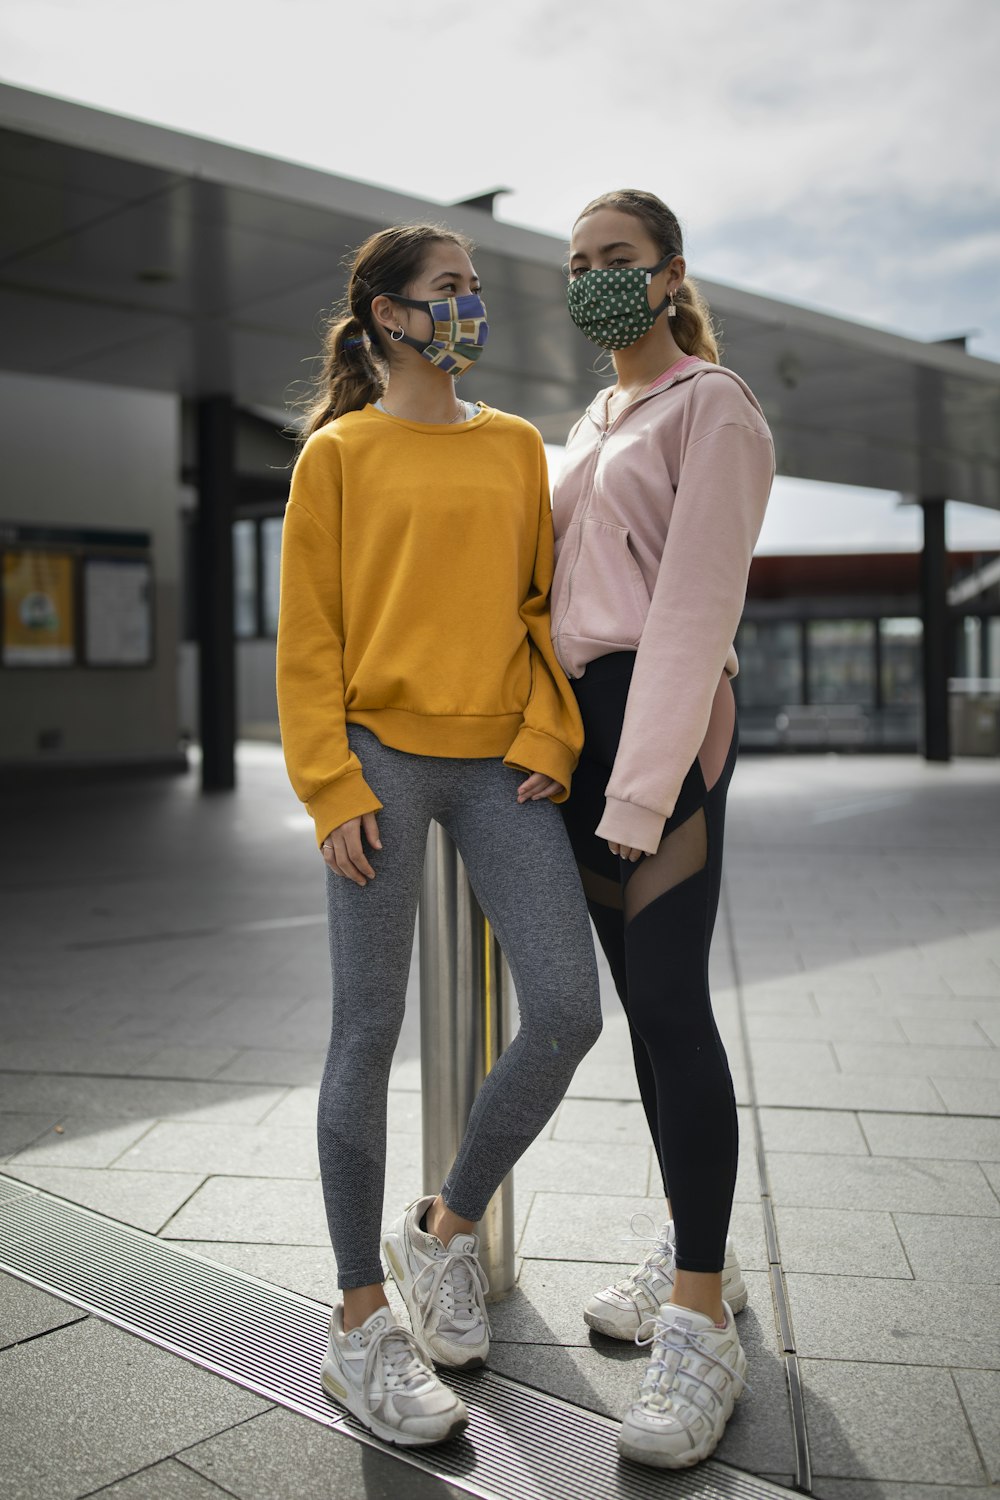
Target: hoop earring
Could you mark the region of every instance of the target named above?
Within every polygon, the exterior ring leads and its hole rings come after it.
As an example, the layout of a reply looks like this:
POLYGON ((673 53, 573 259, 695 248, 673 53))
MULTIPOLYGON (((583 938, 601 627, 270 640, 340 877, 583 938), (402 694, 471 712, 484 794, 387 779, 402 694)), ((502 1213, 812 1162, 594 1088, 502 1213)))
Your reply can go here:
POLYGON ((404 330, 400 327, 398 327, 394 330, 390 331, 389 336, 390 340, 394 342, 400 341, 404 336, 404 330))

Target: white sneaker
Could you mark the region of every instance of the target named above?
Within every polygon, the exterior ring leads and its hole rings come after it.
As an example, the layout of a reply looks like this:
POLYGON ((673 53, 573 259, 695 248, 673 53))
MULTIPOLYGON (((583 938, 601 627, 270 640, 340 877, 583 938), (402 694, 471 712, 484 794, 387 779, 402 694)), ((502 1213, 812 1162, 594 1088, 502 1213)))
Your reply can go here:
MULTIPOLYGON (((609 1337, 629 1340, 650 1333, 661 1306, 671 1299, 674 1282, 674 1231, 672 1221, 668 1221, 654 1236, 636 1237, 651 1239, 653 1248, 641 1263, 619 1283, 610 1285, 592 1296, 584 1307, 584 1320, 591 1328, 609 1337)), ((736 1315, 747 1306, 748 1293, 731 1238, 727 1236, 721 1295, 736 1315)), ((644 1220, 652 1226, 646 1215, 632 1215, 631 1226, 635 1235, 637 1223, 644 1220)))
POLYGON ((324 1392, 353 1413, 369 1430, 384 1441, 401 1446, 420 1446, 442 1442, 467 1427, 468 1413, 461 1399, 441 1383, 436 1373, 425 1364, 413 1333, 396 1323, 391 1312, 383 1308, 370 1315, 361 1326, 345 1334, 343 1326, 343 1306, 338 1304, 333 1310, 327 1353, 322 1366, 321 1381, 324 1392))
POLYGON ((437 1237, 420 1229, 420 1219, 435 1199, 431 1195, 416 1200, 382 1236, 382 1250, 408 1310, 414 1333, 439 1365, 467 1369, 483 1365, 489 1351, 489 1323, 484 1302, 489 1283, 477 1259, 479 1239, 475 1234, 457 1234, 445 1247, 437 1237))
POLYGON ((718 1329, 710 1318, 670 1303, 662 1308, 650 1338, 636 1339, 639 1344, 652 1344, 651 1357, 638 1399, 626 1412, 618 1439, 619 1452, 626 1457, 653 1467, 675 1469, 693 1466, 712 1453, 721 1438, 735 1402, 745 1385, 746 1362, 730 1309, 726 1307, 726 1328, 718 1329))

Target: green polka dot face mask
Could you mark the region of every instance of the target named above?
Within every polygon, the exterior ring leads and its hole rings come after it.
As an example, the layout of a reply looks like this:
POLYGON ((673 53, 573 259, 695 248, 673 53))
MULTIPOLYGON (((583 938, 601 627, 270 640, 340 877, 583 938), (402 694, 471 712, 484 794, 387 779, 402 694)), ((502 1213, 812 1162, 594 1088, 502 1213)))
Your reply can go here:
POLYGON ((651 268, 631 267, 590 270, 569 281, 567 288, 568 309, 573 322, 589 340, 608 350, 618 350, 632 345, 653 327, 657 318, 670 304, 669 295, 655 308, 650 308, 647 291, 653 276, 668 266, 678 253, 673 251, 651 268))

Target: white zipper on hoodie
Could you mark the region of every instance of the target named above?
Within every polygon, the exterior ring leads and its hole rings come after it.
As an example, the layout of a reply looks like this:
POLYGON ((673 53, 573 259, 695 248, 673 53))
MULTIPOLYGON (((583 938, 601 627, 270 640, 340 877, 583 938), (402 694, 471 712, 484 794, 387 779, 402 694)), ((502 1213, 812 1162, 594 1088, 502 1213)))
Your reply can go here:
MULTIPOLYGON (((695 371, 686 369, 643 392, 626 405, 610 423, 606 421, 602 424, 593 413, 599 397, 594 399, 583 414, 600 430, 587 483, 587 499, 579 516, 574 516, 573 520, 582 522, 586 517, 593 500, 596 475, 604 445, 609 435, 634 408, 673 387, 681 377, 695 371)), ((569 568, 566 585, 565 604, 559 621, 552 631, 553 644, 557 644, 571 604, 573 580, 583 546, 582 525, 579 529, 576 551, 569 568)), ((610 396, 610 392, 605 402, 605 417, 610 396)))

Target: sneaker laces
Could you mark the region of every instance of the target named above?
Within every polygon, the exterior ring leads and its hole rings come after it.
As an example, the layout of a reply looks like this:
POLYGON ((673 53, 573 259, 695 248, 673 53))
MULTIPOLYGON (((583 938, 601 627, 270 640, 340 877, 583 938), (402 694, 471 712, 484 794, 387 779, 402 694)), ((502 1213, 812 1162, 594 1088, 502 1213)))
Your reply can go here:
POLYGON ((370 1411, 376 1412, 382 1397, 376 1398, 373 1389, 378 1365, 381 1360, 383 1393, 390 1392, 414 1396, 419 1395, 427 1380, 435 1378, 423 1359, 423 1352, 411 1331, 397 1324, 384 1328, 373 1336, 367 1346, 361 1384, 363 1397, 370 1411))
POLYGON ((415 1295, 421 1282, 428 1278, 427 1290, 419 1295, 426 1298, 426 1306, 437 1306, 455 1326, 470 1328, 477 1322, 485 1323, 488 1333, 492 1331, 485 1304, 485 1295, 489 1289, 488 1279, 474 1252, 448 1251, 424 1266, 414 1279, 413 1288, 415 1295))
POLYGON ((680 1379, 687 1380, 708 1391, 717 1403, 722 1404, 723 1396, 710 1382, 684 1366, 685 1355, 693 1353, 707 1360, 739 1381, 743 1388, 750 1392, 750 1387, 740 1372, 701 1343, 702 1333, 658 1317, 649 1337, 640 1337, 641 1329, 635 1336, 635 1342, 639 1347, 653 1345, 653 1350, 638 1398, 648 1409, 662 1412, 673 1404, 671 1398, 674 1392, 680 1393, 680 1379))
POLYGON ((630 1219, 631 1234, 621 1238, 631 1243, 642 1243, 654 1245, 654 1249, 648 1252, 640 1264, 629 1273, 619 1285, 623 1287, 635 1288, 642 1287, 652 1292, 651 1282, 654 1272, 662 1270, 668 1273, 665 1279, 672 1281, 674 1254, 673 1246, 668 1242, 665 1233, 656 1231, 655 1223, 649 1215, 640 1212, 632 1215, 630 1219), (641 1234, 637 1226, 643 1223, 653 1230, 653 1234, 641 1234))

